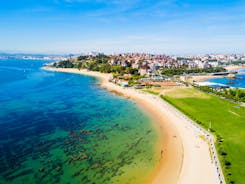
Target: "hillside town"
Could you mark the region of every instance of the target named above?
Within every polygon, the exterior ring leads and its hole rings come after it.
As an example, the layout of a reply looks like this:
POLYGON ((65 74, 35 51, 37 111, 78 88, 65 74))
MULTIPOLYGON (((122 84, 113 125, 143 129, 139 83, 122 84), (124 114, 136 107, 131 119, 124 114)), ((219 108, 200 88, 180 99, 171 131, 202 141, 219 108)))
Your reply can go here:
POLYGON ((170 56, 163 54, 161 55, 141 53, 136 53, 116 54, 106 55, 102 53, 91 52, 91 53, 80 55, 75 55, 71 57, 60 60, 58 62, 52 63, 53 66, 59 68, 72 68, 85 69, 91 71, 97 71, 103 73, 112 73, 113 75, 112 82, 124 87, 133 86, 136 88, 141 88, 153 86, 171 86, 182 85, 186 83, 194 84, 198 76, 204 77, 208 75, 208 77, 213 76, 221 76, 234 77, 236 72, 237 71, 227 71, 225 68, 229 65, 244 65, 245 61, 245 55, 233 54, 221 55, 211 54, 192 56, 170 56))
POLYGON ((157 55, 141 53, 130 53, 128 54, 123 54, 111 55, 111 60, 110 58, 109 64, 114 65, 120 65, 123 67, 132 67, 133 69, 137 69, 142 77, 143 75, 150 76, 160 74, 158 70, 165 68, 176 68, 195 69, 199 68, 200 69, 206 69, 211 68, 222 67, 237 61, 245 62, 245 55, 232 54, 230 55, 214 55, 210 54, 210 55, 184 56, 177 56, 157 55))

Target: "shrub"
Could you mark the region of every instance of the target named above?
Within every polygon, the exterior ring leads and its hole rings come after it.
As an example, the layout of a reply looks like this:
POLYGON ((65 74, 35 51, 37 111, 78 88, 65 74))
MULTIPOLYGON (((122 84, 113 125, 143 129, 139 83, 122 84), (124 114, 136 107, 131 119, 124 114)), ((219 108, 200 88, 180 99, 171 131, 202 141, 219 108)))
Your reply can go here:
POLYGON ((227 161, 225 161, 225 165, 227 166, 231 166, 231 162, 227 161))

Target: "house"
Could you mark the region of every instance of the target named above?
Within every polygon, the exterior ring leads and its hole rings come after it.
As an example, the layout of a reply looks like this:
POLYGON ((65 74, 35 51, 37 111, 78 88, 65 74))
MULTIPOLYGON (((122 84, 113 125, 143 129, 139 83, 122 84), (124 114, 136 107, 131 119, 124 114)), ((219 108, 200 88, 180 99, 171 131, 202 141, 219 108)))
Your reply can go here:
POLYGON ((117 63, 118 62, 114 59, 110 59, 112 60, 109 60, 109 64, 112 65, 116 65, 117 63))
POLYGON ((129 85, 128 81, 120 80, 119 79, 118 84, 123 87, 128 87, 129 85))
POLYGON ((150 70, 149 66, 145 65, 143 66, 141 66, 139 70, 140 75, 142 76, 147 75, 149 68, 150 70))
POLYGON ((137 63, 133 63, 132 66, 133 69, 138 69, 139 68, 139 64, 137 63))

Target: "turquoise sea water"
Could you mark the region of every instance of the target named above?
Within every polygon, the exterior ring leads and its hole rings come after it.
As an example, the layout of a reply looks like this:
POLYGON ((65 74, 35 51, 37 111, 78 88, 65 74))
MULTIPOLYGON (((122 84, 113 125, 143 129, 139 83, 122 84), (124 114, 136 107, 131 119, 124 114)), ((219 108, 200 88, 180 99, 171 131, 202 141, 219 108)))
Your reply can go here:
POLYGON ((242 69, 238 71, 238 74, 236 74, 236 78, 235 79, 225 78, 218 78, 210 79, 207 81, 212 82, 222 84, 232 87, 237 88, 245 88, 245 69, 242 69))
POLYGON ((51 183, 78 184, 101 183, 144 183, 147 179, 158 162, 159 156, 156 152, 155 147, 158 136, 150 121, 149 117, 144 114, 134 102, 111 93, 99 87, 97 78, 73 74, 45 71, 40 68, 46 61, 4 60, 0 60, 0 175, 0 184, 7 184, 51 183))

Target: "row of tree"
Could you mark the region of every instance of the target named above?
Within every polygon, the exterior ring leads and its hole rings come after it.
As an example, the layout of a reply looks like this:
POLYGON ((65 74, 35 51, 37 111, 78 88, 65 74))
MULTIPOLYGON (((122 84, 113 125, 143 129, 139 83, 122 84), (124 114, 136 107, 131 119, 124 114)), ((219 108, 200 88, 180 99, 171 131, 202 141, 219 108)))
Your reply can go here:
POLYGON ((63 61, 55 62, 53 65, 54 67, 59 68, 73 68, 76 66, 73 64, 74 63, 69 60, 65 60, 63 61))
POLYGON ((240 102, 245 102, 245 90, 241 89, 227 89, 217 90, 211 87, 207 86, 195 86, 205 92, 212 93, 216 94, 217 95, 225 97, 225 98, 234 100, 240 102))
POLYGON ((70 68, 87 69, 91 71, 98 71, 102 73, 113 73, 117 75, 131 74, 131 75, 135 76, 139 76, 138 70, 130 67, 124 67, 120 65, 110 65, 109 62, 110 57, 103 55, 98 55, 100 56, 95 56, 90 58, 87 56, 80 56, 75 60, 69 60, 61 61, 54 63, 54 67, 66 68, 70 68))
POLYGON ((235 65, 245 64, 245 60, 240 60, 236 61, 232 61, 232 64, 235 65))
POLYGON ((227 70, 221 67, 217 67, 215 68, 203 68, 205 69, 197 68, 193 69, 177 68, 166 68, 162 69, 161 74, 168 76, 180 75, 184 74, 199 73, 209 73, 220 72, 224 72, 227 70))

